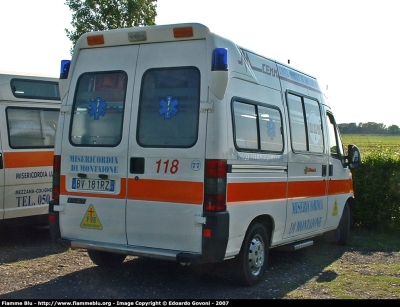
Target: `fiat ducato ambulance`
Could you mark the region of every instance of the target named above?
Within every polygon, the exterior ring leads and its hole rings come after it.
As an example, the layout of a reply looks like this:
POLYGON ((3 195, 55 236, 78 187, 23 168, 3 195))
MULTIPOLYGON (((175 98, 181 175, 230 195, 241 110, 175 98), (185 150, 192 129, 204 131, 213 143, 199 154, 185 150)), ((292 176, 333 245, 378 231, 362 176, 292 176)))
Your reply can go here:
POLYGON ((202 24, 189 23, 118 29, 84 34, 77 43, 71 61, 62 61, 60 87, 62 102, 54 156, 53 198, 50 203, 49 216, 51 234, 54 242, 75 249, 86 249, 92 261, 99 266, 119 265, 130 255, 175 261, 183 265, 231 261, 235 278, 240 284, 253 285, 262 280, 267 266, 269 250, 273 248, 297 249, 311 245, 315 237, 322 236, 339 244, 345 244, 348 239, 354 199, 351 169, 357 167, 361 160, 360 153, 355 145, 343 146, 333 113, 315 77, 246 49, 212 32, 202 24))

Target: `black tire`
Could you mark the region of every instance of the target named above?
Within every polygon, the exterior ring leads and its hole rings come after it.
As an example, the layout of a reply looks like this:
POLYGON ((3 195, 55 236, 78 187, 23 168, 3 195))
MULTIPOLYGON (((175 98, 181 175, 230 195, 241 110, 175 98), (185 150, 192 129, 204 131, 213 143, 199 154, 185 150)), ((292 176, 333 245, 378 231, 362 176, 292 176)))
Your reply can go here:
POLYGON ((126 256, 127 255, 121 254, 108 252, 93 250, 88 250, 88 254, 92 262, 97 265, 103 267, 114 267, 120 265, 125 260, 126 256))
POLYGON ((339 223, 338 227, 339 233, 339 238, 337 242, 335 243, 338 245, 347 245, 348 242, 350 237, 351 216, 350 215, 350 208, 347 202, 346 203, 343 210, 342 216, 339 223))
POLYGON ((251 225, 246 233, 240 252, 236 257, 234 261, 234 275, 237 282, 241 285, 248 286, 252 286, 260 282, 264 275, 268 263, 269 247, 269 239, 265 227, 259 223, 255 223, 251 225))

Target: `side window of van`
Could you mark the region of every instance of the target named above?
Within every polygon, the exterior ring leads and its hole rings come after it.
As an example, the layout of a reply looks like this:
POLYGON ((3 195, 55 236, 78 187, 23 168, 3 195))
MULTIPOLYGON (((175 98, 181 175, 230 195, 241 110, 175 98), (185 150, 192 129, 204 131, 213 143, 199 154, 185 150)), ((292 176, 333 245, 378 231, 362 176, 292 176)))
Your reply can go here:
POLYGON ((317 101, 303 96, 287 93, 287 99, 289 114, 290 129, 293 152, 306 152, 322 154, 324 147, 322 129, 322 120, 319 105, 317 101))
POLYGON ((59 88, 58 82, 47 81, 28 79, 23 79, 13 78, 10 83, 11 89, 14 96, 18 98, 38 99, 49 100, 60 100, 59 88))
POLYGON ((8 132, 9 138, 9 144, 11 148, 54 148, 55 134, 57 126, 59 114, 59 109, 26 108, 18 107, 8 107, 6 110, 8 132))
POLYGON ((126 73, 118 71, 104 72, 86 73, 80 76, 77 85, 74 100, 70 139, 71 144, 78 146, 114 146, 118 145, 121 139, 126 90, 127 78, 126 73))
POLYGON ((262 151, 266 151, 279 153, 283 151, 283 146, 282 123, 280 111, 278 109, 266 106, 262 106, 257 104, 235 100, 233 103, 234 127, 235 142, 236 146, 239 150, 262 151))
POLYGON ((330 155, 335 158, 340 159, 343 157, 344 153, 343 145, 340 137, 339 130, 335 122, 333 115, 329 113, 327 113, 327 118, 329 137, 329 145, 330 155))
POLYGON ((200 104, 200 73, 198 69, 194 67, 180 67, 174 68, 151 69, 144 73, 142 80, 139 107, 137 134, 137 141, 140 146, 145 147, 168 147, 187 148, 191 147, 196 143, 198 136, 198 128, 200 104))

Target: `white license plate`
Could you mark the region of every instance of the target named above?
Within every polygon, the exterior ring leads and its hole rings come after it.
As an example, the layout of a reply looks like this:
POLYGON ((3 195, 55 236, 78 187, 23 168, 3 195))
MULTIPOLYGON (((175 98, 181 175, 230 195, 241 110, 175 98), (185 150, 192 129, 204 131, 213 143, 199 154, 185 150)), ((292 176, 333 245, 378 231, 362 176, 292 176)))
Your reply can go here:
POLYGON ((107 191, 114 192, 115 186, 115 180, 92 179, 90 179, 84 178, 86 179, 78 178, 72 178, 72 189, 76 190, 80 190, 101 191, 107 191))

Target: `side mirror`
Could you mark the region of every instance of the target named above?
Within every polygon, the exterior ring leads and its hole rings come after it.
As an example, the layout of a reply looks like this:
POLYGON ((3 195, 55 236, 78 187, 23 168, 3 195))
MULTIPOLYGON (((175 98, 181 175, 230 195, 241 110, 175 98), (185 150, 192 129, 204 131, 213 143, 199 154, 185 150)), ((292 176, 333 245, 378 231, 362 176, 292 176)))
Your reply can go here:
POLYGON ((350 169, 354 169, 358 167, 361 163, 361 154, 359 148, 355 145, 351 144, 349 145, 348 146, 348 153, 347 160, 348 158, 347 165, 347 167, 348 165, 350 169))

